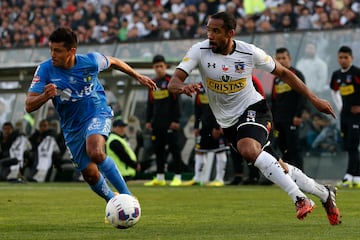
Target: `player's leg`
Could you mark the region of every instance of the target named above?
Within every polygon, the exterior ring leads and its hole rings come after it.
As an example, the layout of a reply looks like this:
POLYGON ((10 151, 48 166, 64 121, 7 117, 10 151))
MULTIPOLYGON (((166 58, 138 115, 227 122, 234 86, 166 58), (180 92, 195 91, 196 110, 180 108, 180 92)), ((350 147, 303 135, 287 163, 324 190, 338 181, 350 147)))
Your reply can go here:
POLYGON ((336 225, 341 223, 341 219, 340 212, 336 204, 336 188, 327 185, 319 184, 313 179, 304 174, 301 170, 296 167, 286 163, 282 162, 282 160, 279 160, 280 165, 285 165, 285 169, 287 169, 288 174, 299 187, 302 190, 307 193, 309 193, 319 197, 324 207, 328 217, 330 224, 336 225))
POLYGON ((86 144, 86 150, 91 162, 97 164, 98 168, 115 188, 119 193, 127 194, 131 194, 127 186, 125 181, 116 166, 114 162, 111 158, 107 156, 104 150, 105 140, 104 136, 97 134, 92 134, 87 137, 86 144))
POLYGON ((306 196, 299 188, 289 175, 285 173, 283 169, 278 162, 273 156, 262 149, 268 140, 268 136, 271 125, 271 114, 264 100, 249 107, 239 119, 239 123, 230 128, 224 129, 225 136, 234 144, 235 144, 240 155, 242 155, 244 159, 258 168, 267 179, 276 184, 288 194, 296 205, 297 215, 298 219, 303 219, 307 214, 311 212, 314 207, 314 203, 309 199, 306 196), (236 131, 235 141, 227 136, 233 137, 233 132, 236 131))
POLYGON ((165 139, 166 133, 163 131, 159 129, 153 129, 151 138, 154 150, 155 156, 156 154, 156 176, 150 181, 144 183, 145 186, 164 186, 166 185, 165 174, 165 169, 166 155, 165 148, 166 144, 165 139))
POLYGON ((98 166, 94 163, 89 163, 89 165, 84 169, 81 172, 85 181, 87 182, 93 191, 101 197, 108 201, 114 196, 114 192, 110 189, 105 180, 102 174, 98 171, 98 166))
POLYGON ((219 152, 215 153, 216 159, 216 174, 215 179, 214 181, 210 183, 210 185, 215 186, 224 186, 224 177, 226 172, 226 168, 227 158, 226 151, 221 151, 223 152, 219 152))
POLYGON ((86 140, 84 137, 85 135, 83 131, 71 132, 73 133, 66 134, 66 143, 72 156, 72 160, 76 168, 81 172, 84 179, 95 193, 107 201, 113 197, 114 195, 113 191, 110 189, 103 176, 99 171, 97 165, 90 160, 87 154, 86 149, 86 140))
POLYGON ((181 170, 183 162, 182 160, 181 153, 181 147, 179 141, 180 135, 179 137, 180 132, 177 130, 171 130, 173 131, 168 131, 167 136, 167 141, 169 149, 170 154, 171 153, 174 163, 173 161, 173 166, 174 176, 171 182, 170 181, 170 186, 181 186, 182 184, 181 170))

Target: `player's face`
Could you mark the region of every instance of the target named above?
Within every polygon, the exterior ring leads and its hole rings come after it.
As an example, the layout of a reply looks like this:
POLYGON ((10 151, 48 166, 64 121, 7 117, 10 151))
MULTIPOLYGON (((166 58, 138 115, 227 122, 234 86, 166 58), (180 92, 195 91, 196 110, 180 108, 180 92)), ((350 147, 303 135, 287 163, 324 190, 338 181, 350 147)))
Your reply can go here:
POLYGON ((342 52, 338 53, 338 62, 341 67, 341 68, 345 69, 349 68, 352 64, 353 57, 348 53, 347 53, 342 52))
POLYGON ((223 27, 224 22, 220 19, 214 19, 210 18, 207 25, 206 30, 207 28, 207 36, 209 40, 211 49, 215 53, 223 54, 225 55, 229 54, 232 49, 232 40, 233 32, 232 30, 227 32, 225 30, 223 27))
POLYGON ((155 72, 157 77, 160 78, 162 78, 164 75, 165 77, 167 66, 165 62, 158 62, 154 64, 153 63, 153 68, 155 72))
POLYGON ((290 68, 291 64, 291 59, 289 55, 287 55, 289 54, 285 52, 283 53, 277 53, 275 57, 277 61, 287 68, 290 68))
POLYGON ((52 57, 52 64, 57 67, 67 67, 72 66, 72 63, 71 62, 75 53, 75 48, 71 48, 69 49, 64 46, 64 42, 59 43, 55 42, 50 42, 49 44, 51 59, 52 57))

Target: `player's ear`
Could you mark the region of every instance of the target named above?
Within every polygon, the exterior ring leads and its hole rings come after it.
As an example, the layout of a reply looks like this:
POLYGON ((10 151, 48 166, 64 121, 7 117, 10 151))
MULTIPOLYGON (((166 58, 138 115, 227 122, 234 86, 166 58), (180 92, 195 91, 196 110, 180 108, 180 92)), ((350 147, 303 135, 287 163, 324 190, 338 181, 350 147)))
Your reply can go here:
POLYGON ((234 37, 235 33, 235 29, 232 29, 228 31, 228 37, 230 38, 234 37))

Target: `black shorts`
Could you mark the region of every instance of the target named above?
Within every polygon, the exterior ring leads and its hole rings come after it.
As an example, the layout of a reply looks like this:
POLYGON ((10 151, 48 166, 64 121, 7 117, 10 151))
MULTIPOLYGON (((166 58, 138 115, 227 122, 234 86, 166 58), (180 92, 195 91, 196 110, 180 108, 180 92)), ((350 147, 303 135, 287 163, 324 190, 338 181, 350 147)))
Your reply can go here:
POLYGON ((212 136, 212 132, 211 134, 212 129, 201 129, 200 131, 200 135, 196 142, 195 149, 208 150, 218 149, 220 146, 224 144, 224 139, 222 138, 218 139, 214 139, 212 136))
POLYGON ((228 128, 223 129, 224 134, 227 140, 236 148, 238 140, 248 137, 257 140, 263 147, 268 141, 269 134, 272 126, 272 115, 270 110, 267 104, 266 100, 262 100, 249 106, 239 118, 238 122, 232 126, 228 128))

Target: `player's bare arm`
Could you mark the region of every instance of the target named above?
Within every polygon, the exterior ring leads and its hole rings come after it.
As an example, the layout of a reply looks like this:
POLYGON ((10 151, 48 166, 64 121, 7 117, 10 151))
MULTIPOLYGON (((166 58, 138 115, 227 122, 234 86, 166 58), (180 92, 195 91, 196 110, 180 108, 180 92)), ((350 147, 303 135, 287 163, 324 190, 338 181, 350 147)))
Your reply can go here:
POLYGON ((152 90, 156 90, 156 85, 149 77, 142 75, 137 72, 130 66, 125 62, 117 58, 109 56, 106 57, 109 59, 110 66, 127 74, 130 76, 134 77, 136 79, 142 84, 146 86, 150 89, 152 90))
POLYGON ((175 72, 172 77, 168 86, 169 91, 176 94, 186 94, 186 95, 191 97, 191 96, 199 91, 201 87, 200 84, 195 83, 185 84, 184 81, 185 81, 187 77, 187 73, 179 69, 176 69, 175 72))
POLYGON ((25 103, 26 106, 25 107, 27 112, 32 112, 38 109, 50 99, 56 96, 56 92, 57 92, 55 84, 49 84, 44 87, 44 90, 42 94, 39 94, 31 92, 28 93, 27 96, 25 103))
POLYGON ((274 75, 276 75, 282 79, 284 79, 286 83, 290 85, 291 88, 303 95, 320 111, 324 113, 329 114, 335 118, 336 118, 335 113, 332 107, 328 101, 319 98, 308 88, 306 86, 296 75, 286 68, 281 65, 280 63, 275 60, 276 64, 275 70, 273 72, 274 75))

